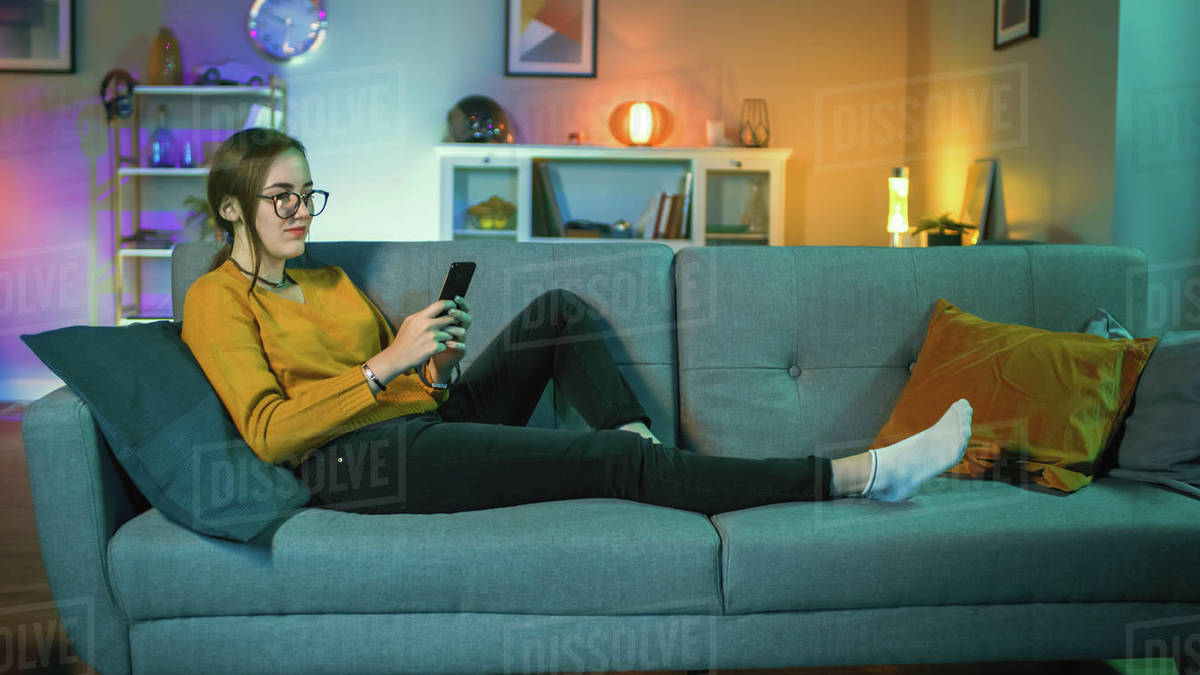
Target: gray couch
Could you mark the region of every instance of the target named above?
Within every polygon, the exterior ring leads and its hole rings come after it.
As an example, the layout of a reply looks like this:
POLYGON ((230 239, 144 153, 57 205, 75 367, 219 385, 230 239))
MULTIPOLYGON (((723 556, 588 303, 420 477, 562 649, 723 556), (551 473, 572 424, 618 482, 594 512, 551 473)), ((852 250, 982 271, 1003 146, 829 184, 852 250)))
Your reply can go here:
MULTIPOLYGON (((773 505, 714 516, 602 497, 451 514, 378 516, 306 508, 269 534, 243 545, 195 534, 150 509, 140 513, 86 407, 64 387, 30 405, 23 428, 43 557, 59 611, 81 656, 104 673, 321 672, 341 673, 644 670, 1118 658, 1158 654, 1195 640, 1200 603, 1200 502, 1159 487, 1105 477, 1069 497, 996 482, 934 478, 907 502, 838 501, 773 505)), ((347 242, 310 245, 314 260, 342 266, 394 322, 430 303, 449 261, 474 259, 480 267, 471 289, 475 345, 484 345, 523 304, 549 288, 566 287, 592 302, 611 331, 605 338, 663 441, 704 453, 755 457, 851 454, 868 444, 889 415, 918 353, 933 304, 939 295, 982 317, 1061 331, 1078 330, 1099 305, 1140 335, 1146 319, 1146 259, 1133 249, 1079 246, 908 249, 797 247, 670 248, 654 243, 511 244, 456 242, 396 243, 347 242)), ((179 245, 173 256, 175 308, 216 248, 207 243, 179 245)), ((579 428, 580 416, 548 390, 531 424, 579 428)))

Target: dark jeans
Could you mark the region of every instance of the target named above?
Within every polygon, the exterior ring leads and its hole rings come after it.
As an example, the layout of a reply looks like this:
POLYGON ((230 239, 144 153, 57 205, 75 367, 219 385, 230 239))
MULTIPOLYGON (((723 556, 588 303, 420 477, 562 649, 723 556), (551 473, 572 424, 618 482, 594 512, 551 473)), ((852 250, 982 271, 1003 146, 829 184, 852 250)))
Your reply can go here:
POLYGON ((824 500, 830 495, 830 460, 818 457, 754 459, 703 455, 657 444, 615 426, 639 420, 651 422, 612 360, 593 309, 575 294, 561 290, 544 293, 528 305, 497 336, 451 388, 450 398, 434 412, 397 418, 351 431, 320 448, 295 470, 313 494, 312 505, 362 513, 426 513, 468 511, 543 501, 596 497, 619 498, 712 514, 778 502, 824 500), (574 431, 525 427, 550 377, 595 431, 574 431))

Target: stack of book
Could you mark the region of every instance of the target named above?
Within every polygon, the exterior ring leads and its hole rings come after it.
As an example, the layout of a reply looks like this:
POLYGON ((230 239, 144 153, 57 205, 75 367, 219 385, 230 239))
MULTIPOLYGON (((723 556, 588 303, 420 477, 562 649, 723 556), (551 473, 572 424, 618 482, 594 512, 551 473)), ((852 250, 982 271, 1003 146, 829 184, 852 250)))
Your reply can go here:
POLYGON ((671 239, 688 238, 690 234, 690 209, 693 175, 690 171, 685 173, 680 182, 680 190, 676 193, 661 192, 652 196, 637 225, 637 229, 645 239, 671 239))
MULTIPOLYGON (((538 237, 602 237, 615 236, 607 229, 589 221, 575 221, 564 223, 557 196, 546 161, 536 160, 532 164, 532 196, 531 227, 532 235, 538 237)), ((678 193, 660 192, 652 195, 634 231, 646 239, 677 239, 690 237, 690 208, 693 178, 692 172, 688 171, 681 178, 678 193)))

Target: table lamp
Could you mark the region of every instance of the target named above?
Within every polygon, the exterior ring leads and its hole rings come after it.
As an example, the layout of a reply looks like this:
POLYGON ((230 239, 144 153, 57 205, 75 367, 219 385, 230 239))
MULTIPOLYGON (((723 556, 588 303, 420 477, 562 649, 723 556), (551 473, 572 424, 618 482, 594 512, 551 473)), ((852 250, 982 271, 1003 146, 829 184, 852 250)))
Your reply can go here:
POLYGON ((617 106, 610 115, 609 121, 610 129, 617 140, 625 145, 636 146, 651 146, 659 144, 668 137, 672 129, 671 113, 662 104, 652 101, 627 101, 617 106))
POLYGON ((908 231, 908 194, 909 190, 908 167, 893 167, 891 175, 888 179, 888 190, 889 196, 887 230, 891 235, 891 247, 901 247, 900 239, 901 235, 908 231))

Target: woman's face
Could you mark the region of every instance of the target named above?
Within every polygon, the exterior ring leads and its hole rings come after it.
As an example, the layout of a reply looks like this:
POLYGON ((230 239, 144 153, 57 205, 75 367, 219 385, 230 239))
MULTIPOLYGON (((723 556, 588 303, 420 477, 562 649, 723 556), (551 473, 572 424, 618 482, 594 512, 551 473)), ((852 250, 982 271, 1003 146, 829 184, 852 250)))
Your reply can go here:
MULTIPOLYGON (((289 259, 303 254, 305 247, 305 239, 312 220, 312 214, 302 200, 294 213, 283 219, 277 213, 275 201, 270 199, 260 199, 256 216, 256 228, 265 248, 264 254, 279 259, 289 259)), ((305 193, 313 189, 313 184, 308 163, 300 152, 289 149, 277 157, 269 171, 260 195, 275 196, 288 192, 305 193)), ((279 204, 279 213, 287 213, 286 204, 279 204)), ((295 195, 291 195, 290 200, 296 200, 295 195)))

